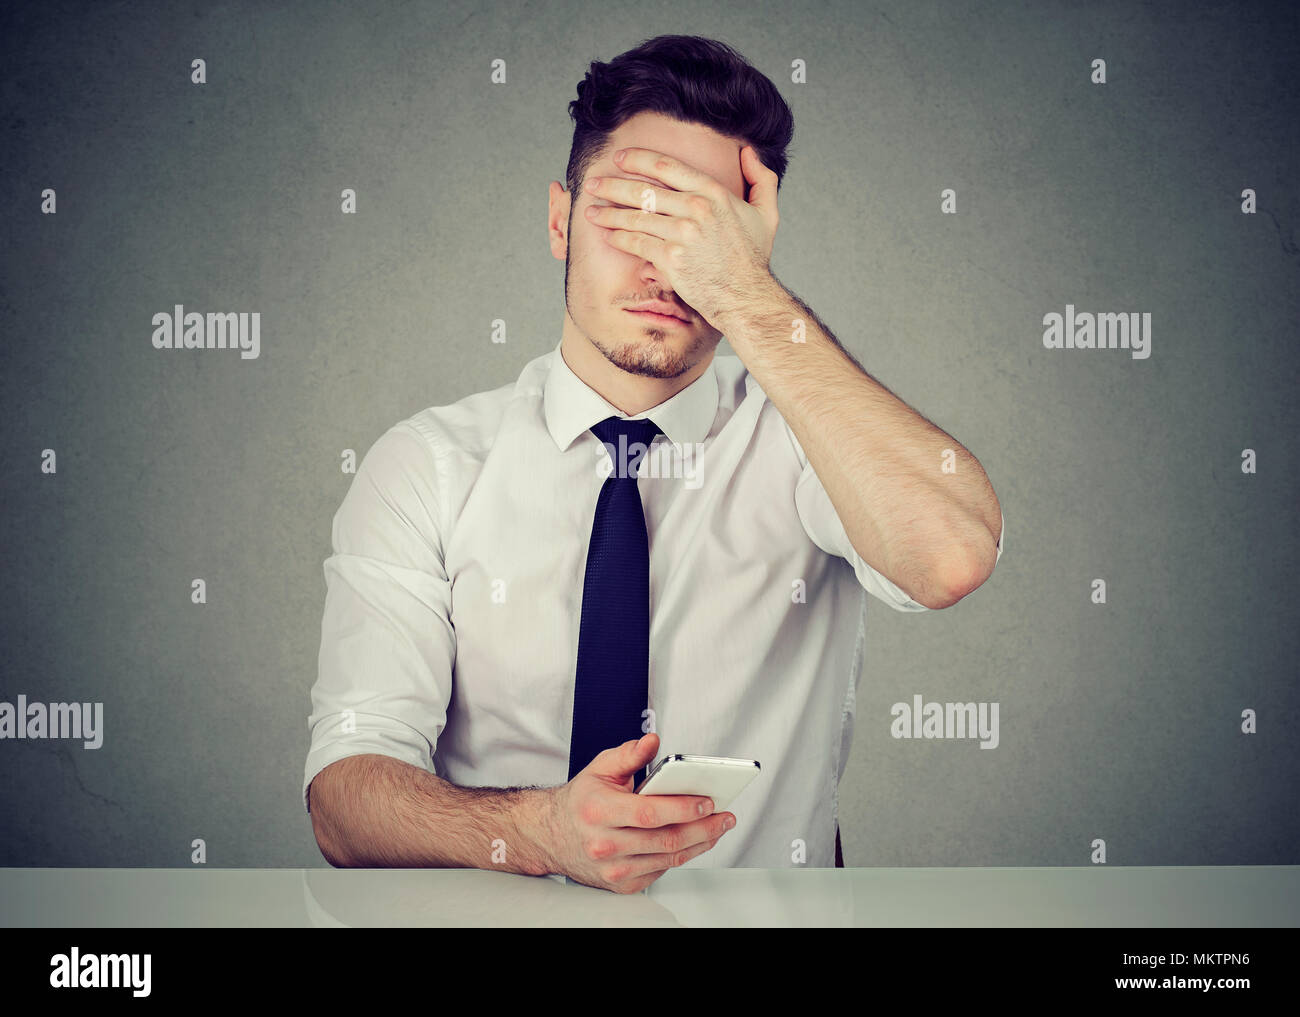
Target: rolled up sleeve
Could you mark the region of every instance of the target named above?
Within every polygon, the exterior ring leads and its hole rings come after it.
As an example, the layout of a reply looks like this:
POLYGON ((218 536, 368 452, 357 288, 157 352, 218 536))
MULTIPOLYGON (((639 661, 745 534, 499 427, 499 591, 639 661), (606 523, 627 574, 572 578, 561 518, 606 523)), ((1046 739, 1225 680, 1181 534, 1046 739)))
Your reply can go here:
MULTIPOLYGON (((823 551, 843 558, 852 566, 858 582, 865 590, 896 610, 906 612, 928 611, 928 607, 914 600, 887 577, 866 563, 852 546, 845 529, 825 489, 795 436, 786 423, 786 430, 802 469, 795 488, 795 502, 800 519, 809 538, 823 551)), ((997 561, 1001 557, 1003 542, 1001 532, 997 544, 997 561)))
POLYGON ((323 563, 326 588, 317 676, 311 692, 310 741, 303 782, 303 805, 310 813, 309 788, 314 777, 328 765, 347 756, 370 753, 387 755, 434 772, 433 758, 451 697, 455 639, 450 617, 450 585, 444 566, 440 493, 446 490, 437 451, 422 434, 400 423, 380 437, 365 456, 332 523, 332 553, 323 563))

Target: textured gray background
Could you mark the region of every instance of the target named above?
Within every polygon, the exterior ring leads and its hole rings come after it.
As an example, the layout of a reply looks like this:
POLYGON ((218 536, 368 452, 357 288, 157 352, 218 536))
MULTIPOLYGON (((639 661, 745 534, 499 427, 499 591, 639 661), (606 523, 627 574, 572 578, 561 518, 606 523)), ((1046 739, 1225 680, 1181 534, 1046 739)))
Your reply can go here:
POLYGON ((560 337, 563 266, 546 249, 546 184, 563 176, 572 129, 565 109, 586 67, 666 31, 727 40, 779 86, 797 119, 772 267, 883 383, 966 445, 986 467, 1007 514, 1007 551, 989 583, 953 609, 911 617, 874 602, 854 751, 840 796, 849 865, 1087 865, 1092 838, 1106 839, 1110 865, 1300 863, 1297 809, 1297 325, 1297 14, 1263 4, 740 4, 478 5, 38 4, 3 12, 2 258, 3 559, 1 700, 104 701, 105 745, 95 752, 51 741, 0 742, 0 865, 186 867, 197 836, 214 866, 323 866, 299 797, 332 517, 350 483, 338 461, 416 410, 506 383, 560 337), (260 310, 262 355, 152 349, 150 316, 179 302, 194 310, 260 310), (928 700, 1001 702, 1001 745, 891 739, 889 705, 919 693, 928 700), (1083 311, 1151 311, 1153 353, 1043 350, 1041 316, 1070 302, 1083 311), (957 189, 959 215, 939 215, 939 191, 957 189), (358 189, 359 215, 339 214, 342 188, 358 189), (1259 734, 1239 734, 1241 709, 1259 711, 1259 734), (192 577, 208 580, 208 605, 189 603, 192 577), (1108 580, 1109 604, 1089 603, 1092 578, 1108 580), (44 187, 58 190, 58 215, 38 213, 44 187), (1242 448, 1258 450, 1259 474, 1239 472, 1242 448), (208 84, 189 84, 193 57, 208 61, 208 84), (57 476, 38 472, 44 447, 58 451, 57 476), (1107 60, 1109 84, 1088 82, 1093 58, 1107 60), (1259 214, 1240 214, 1244 187, 1258 190, 1259 214), (508 84, 488 82, 493 59, 507 60, 508 84), (507 344, 488 341, 493 318, 509 323, 507 344), (808 84, 788 80, 794 58, 808 61, 808 84))

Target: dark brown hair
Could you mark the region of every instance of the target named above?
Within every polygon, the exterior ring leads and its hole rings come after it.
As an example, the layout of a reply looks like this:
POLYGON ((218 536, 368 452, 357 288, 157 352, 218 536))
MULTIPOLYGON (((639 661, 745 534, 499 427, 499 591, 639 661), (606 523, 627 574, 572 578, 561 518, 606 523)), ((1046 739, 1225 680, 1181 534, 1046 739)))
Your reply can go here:
POLYGON ((577 88, 577 98, 568 105, 575 126, 566 176, 566 188, 576 196, 588 170, 607 146, 609 134, 634 114, 653 111, 686 122, 698 123, 755 148, 763 163, 778 175, 778 188, 787 166, 786 149, 793 136, 793 115, 773 83, 727 44, 697 36, 665 35, 650 39, 606 63, 594 61, 577 88))

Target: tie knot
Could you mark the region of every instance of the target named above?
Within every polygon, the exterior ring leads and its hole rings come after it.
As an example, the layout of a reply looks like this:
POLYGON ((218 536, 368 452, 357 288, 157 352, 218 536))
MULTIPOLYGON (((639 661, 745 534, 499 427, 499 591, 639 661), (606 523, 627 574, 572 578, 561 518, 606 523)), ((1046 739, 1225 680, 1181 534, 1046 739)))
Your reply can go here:
POLYGON ((649 418, 633 419, 610 417, 592 426, 591 430, 603 443, 617 445, 622 436, 626 445, 638 443, 649 446, 656 435, 662 433, 658 426, 649 418))
POLYGON ((616 467, 615 474, 621 478, 635 477, 641 459, 648 451, 655 436, 662 433, 659 427, 649 418, 629 419, 618 417, 609 417, 589 428, 607 448, 616 467))

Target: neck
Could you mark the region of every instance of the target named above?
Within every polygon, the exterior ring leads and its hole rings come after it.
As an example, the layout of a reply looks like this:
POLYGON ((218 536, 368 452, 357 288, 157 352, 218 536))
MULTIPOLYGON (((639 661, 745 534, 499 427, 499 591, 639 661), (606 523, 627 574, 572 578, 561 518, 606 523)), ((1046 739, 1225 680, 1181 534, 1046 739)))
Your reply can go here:
POLYGON ((707 369, 713 358, 713 351, 684 373, 674 378, 658 378, 630 373, 610 362, 585 336, 567 327, 562 336, 561 353, 566 364, 575 375, 625 416, 633 417, 663 403, 698 379, 707 369))

